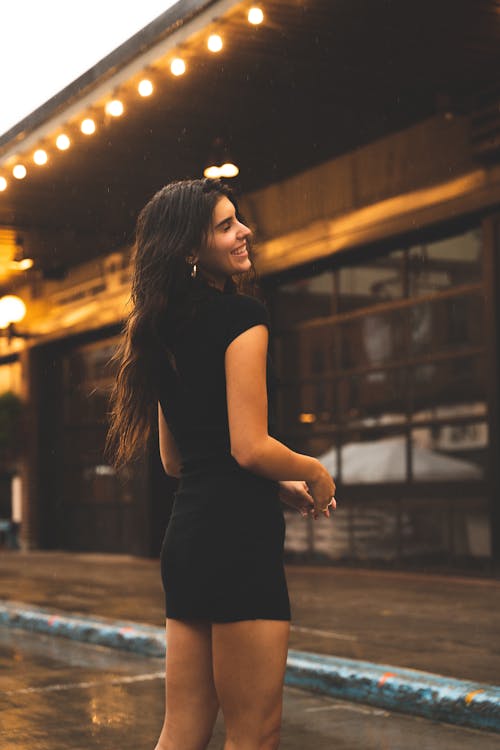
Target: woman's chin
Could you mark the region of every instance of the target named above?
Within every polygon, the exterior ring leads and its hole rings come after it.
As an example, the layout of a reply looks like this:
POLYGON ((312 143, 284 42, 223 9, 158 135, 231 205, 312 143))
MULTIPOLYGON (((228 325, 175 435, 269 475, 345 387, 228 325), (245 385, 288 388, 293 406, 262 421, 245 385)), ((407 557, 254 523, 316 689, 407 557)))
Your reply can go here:
POLYGON ((237 275, 242 274, 247 272, 251 269, 252 265, 252 264, 249 258, 246 258, 244 262, 242 261, 240 262, 236 268, 232 271, 232 275, 237 275))

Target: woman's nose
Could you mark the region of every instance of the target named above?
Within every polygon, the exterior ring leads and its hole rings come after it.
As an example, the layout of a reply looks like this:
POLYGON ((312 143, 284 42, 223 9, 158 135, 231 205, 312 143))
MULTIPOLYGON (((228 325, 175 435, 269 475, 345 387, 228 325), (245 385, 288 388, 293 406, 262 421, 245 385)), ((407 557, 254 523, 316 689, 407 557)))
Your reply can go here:
POLYGON ((252 233, 251 229, 245 225, 240 222, 239 233, 239 235, 243 237, 247 237, 251 235, 252 233))

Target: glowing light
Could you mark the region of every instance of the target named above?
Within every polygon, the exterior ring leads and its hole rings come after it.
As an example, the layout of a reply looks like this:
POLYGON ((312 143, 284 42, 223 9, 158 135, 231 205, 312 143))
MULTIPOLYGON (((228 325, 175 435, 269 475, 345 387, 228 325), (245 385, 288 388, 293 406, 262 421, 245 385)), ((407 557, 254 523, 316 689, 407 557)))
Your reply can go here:
POLYGON ((173 75, 178 76, 183 75, 186 70, 186 65, 184 61, 180 58, 174 58, 171 63, 170 68, 173 75))
POLYGON ((220 176, 220 171, 219 167, 215 166, 209 166, 204 169, 204 176, 208 178, 215 179, 219 178, 220 176))
POLYGON ((300 413, 299 416, 299 421, 304 424, 313 423, 316 421, 316 415, 313 413, 300 413))
POLYGON ((239 168, 233 163, 228 162, 223 164, 220 168, 220 176, 226 178, 231 178, 237 176, 239 173, 239 168))
POLYGON ((108 114, 114 117, 118 117, 122 115, 124 111, 123 103, 120 100, 116 99, 107 103, 105 108, 107 113, 108 114))
POLYGON ((16 164, 13 169, 12 171, 13 175, 15 178, 20 180, 25 178, 27 174, 27 170, 25 166, 22 164, 16 164))
POLYGON ((15 295, 7 295, 0 298, 0 328, 6 328, 11 323, 16 323, 21 321, 25 317, 26 311, 26 307, 22 299, 15 295))
POLYGON ((42 165, 46 164, 48 160, 48 156, 46 151, 43 149, 38 149, 34 152, 33 159, 34 163, 38 165, 42 165))
POLYGON ((147 97, 152 94, 154 89, 153 85, 151 81, 147 79, 142 79, 138 85, 138 90, 139 94, 143 97, 147 97))
POLYGON ((248 12, 248 20, 251 24, 255 25, 259 25, 264 19, 264 15, 262 10, 258 7, 251 7, 248 12))
POLYGON ((85 118, 81 123, 80 128, 82 133, 86 135, 90 135, 94 133, 96 129, 95 121, 91 118, 85 118))
POLYGON ((209 36, 207 42, 207 46, 210 51, 216 53, 221 50, 223 46, 223 42, 221 37, 217 34, 213 34, 209 36))
POLYGON ((56 141, 56 145, 58 149, 62 151, 67 150, 70 146, 71 142, 69 138, 66 134, 61 134, 57 137, 56 141))
POLYGON ((215 179, 223 177, 224 178, 231 178, 237 176, 239 173, 239 168, 233 163, 228 162, 220 166, 212 165, 205 168, 203 173, 205 177, 215 179))
POLYGON ((11 322, 8 317, 8 315, 7 311, 3 310, 0 303, 0 329, 4 329, 8 327, 11 322))
POLYGON ((19 261, 11 261, 10 266, 13 270, 17 270, 22 271, 27 270, 33 266, 33 259, 29 258, 25 258, 19 261))
POLYGON ((8 184, 7 180, 3 177, 0 177, 0 192, 1 192, 5 191, 8 185, 8 184))

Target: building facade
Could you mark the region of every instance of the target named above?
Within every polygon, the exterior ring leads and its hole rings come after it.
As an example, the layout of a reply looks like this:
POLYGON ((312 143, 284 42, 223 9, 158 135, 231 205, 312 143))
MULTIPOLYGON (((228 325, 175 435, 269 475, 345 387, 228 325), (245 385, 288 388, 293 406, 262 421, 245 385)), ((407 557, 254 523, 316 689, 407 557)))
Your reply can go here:
MULTIPOLYGON (((460 110, 440 95, 434 108, 425 100, 445 78, 457 89, 467 79, 446 66, 456 47, 442 44, 434 24, 425 27, 433 39, 424 73, 400 51, 398 60, 407 73, 402 89, 398 75, 383 78, 374 97, 368 89, 369 55, 360 63, 359 96, 341 81, 332 34, 344 22, 343 56, 358 42, 350 10, 334 15, 326 0, 311 0, 309 11, 281 0, 267 4, 276 24, 247 38, 239 0, 190 0, 185 20, 169 15, 159 33, 130 53, 122 75, 127 85, 156 44, 166 61, 179 40, 190 50, 193 65, 204 35, 221 17, 240 43, 230 65, 216 69, 222 91, 217 92, 209 62, 198 65, 199 83, 179 94, 178 112, 167 96, 144 114, 131 113, 131 126, 73 159, 71 177, 53 172, 58 209, 51 214, 40 177, 31 203, 29 191, 0 212, 0 224, 22 215, 8 230, 22 233, 25 249, 36 248, 49 267, 44 274, 34 272, 12 287, 29 308, 24 327, 32 338, 0 338, 0 384, 19 394, 24 404, 23 443, 20 454, 3 462, 3 508, 11 477, 21 477, 22 499, 21 539, 25 547, 157 555, 177 482, 163 473, 154 429, 145 459, 116 474, 103 458, 109 392, 116 374, 110 361, 121 333, 130 291, 130 244, 118 230, 166 179, 195 173, 197 140, 185 146, 183 119, 197 90, 207 118, 222 111, 226 96, 247 95, 256 123, 235 107, 230 140, 247 144, 240 152, 250 178, 240 181, 241 207, 256 234, 257 268, 272 320, 271 352, 278 375, 278 420, 281 439, 295 450, 319 457, 337 482, 338 509, 329 522, 315 523, 287 511, 287 552, 289 560, 496 573, 500 560, 499 378, 500 326, 500 152, 494 116, 498 88, 460 110), (333 109, 323 94, 341 91, 345 116, 330 137, 325 117, 310 118, 311 94, 333 109), (393 90, 416 93, 406 112, 378 112, 393 90), (365 111, 372 121, 370 132, 349 140, 349 125, 365 111), (137 134, 151 132, 151 153, 137 149, 137 134), (159 169, 158 162, 175 145, 171 167, 159 169), (57 271, 64 253, 74 258, 64 274, 57 271), (294 110, 285 84, 288 76, 298 99, 294 110), (137 152, 134 172, 123 165, 137 152), (275 164, 264 180, 254 175, 275 164), (308 59, 318 75, 309 81, 308 59), (293 55, 278 54, 280 41, 293 55), (275 65, 267 80, 264 61, 275 65)), ((489 77, 492 54, 485 35, 481 60, 476 46, 470 62, 470 88, 489 77)), ((390 27, 381 3, 362 4, 365 11, 384 35, 390 27)), ((413 25, 403 19, 396 39, 413 45, 413 25)), ((116 64, 108 75, 95 70, 93 80, 102 96, 107 75, 118 76, 116 64)), ((428 19, 425 3, 413 9, 428 19)), ((74 91, 67 109, 76 112, 74 91)))

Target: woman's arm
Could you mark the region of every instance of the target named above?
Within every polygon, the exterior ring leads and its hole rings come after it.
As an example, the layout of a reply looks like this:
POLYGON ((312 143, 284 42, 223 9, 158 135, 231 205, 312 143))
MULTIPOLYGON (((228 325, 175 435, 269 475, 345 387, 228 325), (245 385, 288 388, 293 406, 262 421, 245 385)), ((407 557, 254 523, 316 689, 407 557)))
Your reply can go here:
POLYGON ((158 401, 158 422, 159 444, 160 456, 165 473, 176 478, 180 478, 182 465, 181 458, 177 445, 165 419, 160 403, 158 401))
POLYGON ((227 402, 231 449, 231 454, 240 465, 258 474, 274 480, 302 480, 313 483, 325 470, 317 459, 293 451, 268 434, 268 409, 266 379, 266 363, 268 340, 268 329, 264 324, 258 324, 248 329, 235 338, 226 349, 225 360, 227 402))

